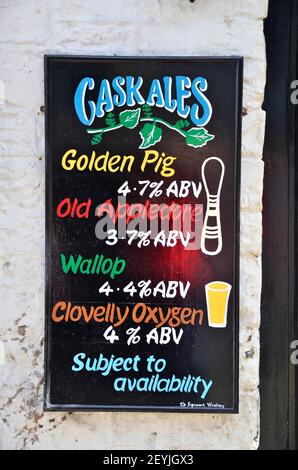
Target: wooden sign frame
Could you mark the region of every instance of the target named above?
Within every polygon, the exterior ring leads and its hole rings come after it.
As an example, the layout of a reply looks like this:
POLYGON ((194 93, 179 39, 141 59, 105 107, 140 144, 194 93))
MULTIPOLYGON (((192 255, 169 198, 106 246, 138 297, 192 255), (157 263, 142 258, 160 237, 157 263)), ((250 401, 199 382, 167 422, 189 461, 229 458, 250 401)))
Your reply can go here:
MULTIPOLYGON (((44 407, 47 411, 75 410, 162 411, 212 413, 238 413, 239 347, 239 221, 242 78, 243 58, 236 57, 91 57, 48 55, 45 60, 46 208, 45 378, 44 407), (126 180, 132 194, 141 179, 163 181, 162 185, 149 186, 157 200, 158 188, 166 194, 173 179, 168 173, 175 167, 177 184, 194 174, 193 194, 202 194, 203 208, 200 230, 200 256, 195 259, 181 251, 176 255, 166 246, 164 252, 168 254, 161 263, 162 247, 158 247, 158 258, 144 246, 139 250, 122 247, 117 255, 113 249, 94 248, 96 241, 92 228, 101 203, 115 196, 126 180), (138 287, 143 274, 149 276, 152 270, 155 281, 156 299, 150 290, 151 320, 139 322, 138 312, 118 329, 112 325, 119 337, 115 345, 102 337, 113 316, 105 313, 105 331, 95 323, 96 305, 103 303, 104 293, 96 299, 96 283, 102 286, 108 279, 114 292, 105 308, 117 308, 117 289, 122 291, 119 307, 129 300, 128 290, 123 293, 124 285, 133 279, 133 288, 138 287), (151 336, 149 347, 147 336, 155 325, 154 304, 162 309, 168 303, 167 311, 174 315, 173 301, 162 302, 158 280, 172 273, 175 268, 181 297, 175 308, 180 308, 181 342, 174 343, 180 330, 166 324, 172 337, 168 347, 155 344, 151 336), (123 364, 131 349, 134 366, 117 382, 117 366, 113 363, 110 375, 98 377, 100 366, 113 355, 123 364), (118 160, 99 159, 93 152, 103 155, 108 151, 120 155, 121 144, 127 153, 135 151, 137 157, 123 163, 122 171, 118 160), (165 365, 166 376, 154 369, 156 375, 139 379, 149 368, 148 357, 153 351, 154 361, 161 359, 165 365), (87 371, 83 347, 91 351, 97 345, 92 360, 98 370, 87 371), (125 170, 132 168, 141 157, 148 160, 136 172, 131 181, 125 170), (156 150, 156 161, 152 165, 146 149, 156 150), (127 343, 128 328, 142 328, 130 336, 130 350, 127 343), (127 270, 119 283, 114 281, 124 265, 127 270), (101 193, 94 191, 102 175, 101 193), (190 300, 183 299, 183 289, 188 290, 190 300), (93 176, 100 166, 105 164, 105 170, 93 176), (211 186, 216 184, 218 192, 216 198, 211 186), (93 318, 88 324, 86 319, 92 311, 93 318), (143 357, 148 369, 141 369, 143 357), (213 217, 216 221, 215 226, 207 222, 213 217), (140 333, 139 345, 133 343, 140 333), (175 156, 174 160, 166 160, 168 155, 175 156), (86 268, 91 256, 93 265, 86 268), (138 76, 143 78, 136 86, 138 76), (203 183, 199 189, 200 174, 203 183), (78 155, 83 156, 78 164, 78 155), (79 311, 80 319, 75 318, 79 311)), ((181 191, 177 199, 184 199, 181 191)), ((132 301, 140 304, 141 298, 132 301)))

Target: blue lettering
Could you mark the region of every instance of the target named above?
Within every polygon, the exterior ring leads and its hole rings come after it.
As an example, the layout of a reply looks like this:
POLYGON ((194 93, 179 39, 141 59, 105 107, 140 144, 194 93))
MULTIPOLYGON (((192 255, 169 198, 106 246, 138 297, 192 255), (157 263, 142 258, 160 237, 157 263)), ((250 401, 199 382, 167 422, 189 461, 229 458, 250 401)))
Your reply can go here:
POLYGON ((147 104, 151 106, 155 105, 158 107, 164 107, 164 101, 163 94, 162 92, 160 83, 158 79, 157 79, 152 80, 152 81, 150 89, 147 100, 147 104))
POLYGON ((124 378, 116 378, 114 382, 114 387, 115 391, 120 392, 124 392, 125 390, 125 385, 126 379, 124 378))
POLYGON ((126 85, 127 101, 127 105, 129 106, 133 106, 137 103, 138 104, 144 104, 145 102, 144 98, 142 96, 139 91, 139 90, 143 83, 143 79, 140 75, 137 79, 136 83, 134 83, 135 78, 131 76, 127 76, 126 79, 126 85))
POLYGON ((112 98, 110 85, 108 80, 104 78, 101 82, 96 108, 96 115, 97 117, 101 117, 103 116, 105 112, 109 112, 113 110, 114 106, 112 98))
POLYGON ((116 106, 119 107, 123 106, 126 102, 126 94, 123 89, 122 87, 125 83, 125 79, 120 76, 118 76, 113 79, 112 84, 113 89, 114 89, 117 94, 113 96, 113 101, 116 106))
POLYGON ((84 362, 80 360, 83 359, 85 359, 86 355, 85 353, 79 353, 74 356, 73 361, 78 366, 74 365, 72 366, 72 370, 76 372, 79 371, 81 371, 84 367, 84 362))
POLYGON ((188 115, 190 111, 190 107, 189 106, 184 104, 185 99, 190 97, 192 92, 186 89, 191 87, 191 81, 189 77, 183 76, 177 76, 176 79, 177 102, 177 111, 180 116, 184 118, 186 118, 188 115))
POLYGON ((92 90, 94 87, 94 81, 91 77, 86 77, 81 80, 78 86, 75 93, 74 100, 74 104, 77 115, 81 122, 85 125, 90 125, 93 123, 96 113, 96 107, 94 101, 88 101, 90 111, 90 115, 88 119, 85 107, 85 97, 87 89, 92 90))
POLYGON ((208 86, 206 79, 202 77, 198 77, 193 81, 192 88, 192 92, 194 96, 197 100, 203 109, 203 113, 201 117, 199 117, 200 106, 197 104, 192 105, 191 110, 191 118, 194 123, 198 126, 203 126, 207 124, 210 120, 212 115, 212 107, 210 102, 207 97, 202 93, 207 90, 208 86))
POLYGON ((202 381, 204 389, 203 393, 201 395, 201 399, 204 399, 209 391, 213 383, 213 382, 211 379, 208 384, 206 381, 202 379, 202 381))
POLYGON ((172 98, 172 77, 167 76, 163 78, 164 86, 164 93, 165 109, 171 112, 172 112, 176 109, 177 105, 177 100, 173 99, 172 98))
POLYGON ((146 103, 150 106, 163 107, 168 111, 173 112, 176 110, 179 116, 183 118, 190 116, 191 121, 197 126, 204 126, 209 122, 212 116, 212 106, 205 93, 208 87, 207 80, 203 77, 196 77, 193 81, 187 76, 175 76, 176 95, 173 99, 173 78, 169 76, 165 76, 161 79, 153 79, 151 83, 149 92, 146 101, 141 93, 141 88, 143 84, 143 78, 140 76, 135 77, 131 76, 115 76, 111 82, 107 79, 101 79, 96 103, 95 101, 87 99, 87 92, 94 89, 95 83, 93 78, 89 77, 84 77, 77 86, 74 97, 74 104, 76 113, 81 123, 87 126, 92 125, 96 116, 100 118, 109 112, 113 111, 115 107, 122 107, 126 105, 130 107, 146 103), (192 97, 196 101, 190 105, 186 104, 187 100, 192 97))

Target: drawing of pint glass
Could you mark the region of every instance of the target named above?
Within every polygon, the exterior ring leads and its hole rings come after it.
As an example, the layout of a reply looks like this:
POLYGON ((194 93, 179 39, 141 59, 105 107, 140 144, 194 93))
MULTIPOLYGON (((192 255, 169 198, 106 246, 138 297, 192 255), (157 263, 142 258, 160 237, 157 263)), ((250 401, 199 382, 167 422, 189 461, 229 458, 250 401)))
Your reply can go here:
POLYGON ((231 289, 231 285, 225 282, 218 281, 214 281, 205 285, 205 289, 207 305, 208 319, 208 323, 210 327, 219 328, 225 328, 227 324, 227 317, 228 305, 229 297, 231 289))

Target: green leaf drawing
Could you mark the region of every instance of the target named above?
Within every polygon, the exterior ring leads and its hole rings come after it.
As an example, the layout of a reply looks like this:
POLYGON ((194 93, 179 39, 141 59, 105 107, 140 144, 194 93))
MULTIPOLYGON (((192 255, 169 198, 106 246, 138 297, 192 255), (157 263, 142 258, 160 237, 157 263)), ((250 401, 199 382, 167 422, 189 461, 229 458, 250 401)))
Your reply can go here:
POLYGON ((116 124, 115 117, 114 113, 110 112, 111 113, 108 113, 106 118, 105 120, 106 124, 110 127, 114 126, 116 124))
POLYGON ((186 132, 186 144, 195 148, 204 146, 208 143, 207 142, 213 139, 214 139, 214 135, 210 134, 208 134, 207 130, 204 128, 192 128, 186 132))
POLYGON ((151 107, 146 103, 143 105, 142 106, 142 110, 145 116, 145 117, 149 118, 153 115, 151 107))
POLYGON ((162 136, 162 130, 159 126, 158 128, 155 123, 151 124, 152 123, 146 123, 139 133, 141 135, 142 141, 141 145, 138 147, 141 149, 145 149, 152 146, 161 140, 162 136))
POLYGON ((133 109, 127 109, 119 113, 119 117, 115 117, 115 113, 109 112, 105 119, 106 127, 91 129, 87 129, 87 133, 93 135, 91 141, 92 145, 97 145, 102 141, 104 132, 112 132, 123 127, 129 129, 133 129, 145 121, 146 123, 139 133, 142 139, 142 144, 138 147, 141 149, 146 149, 161 141, 163 134, 162 125, 180 134, 185 140, 186 144, 195 148, 202 147, 206 145, 208 141, 212 140, 216 137, 210 133, 203 127, 194 127, 189 130, 190 122, 186 119, 178 119, 175 124, 158 117, 153 116, 152 109, 146 102, 141 108, 133 109))
POLYGON ((186 127, 189 127, 190 124, 188 120, 182 120, 182 119, 177 121, 174 127, 178 129, 182 129, 186 127))
POLYGON ((91 142, 92 145, 96 145, 100 143, 102 140, 102 132, 101 132, 97 134, 96 134, 92 137, 91 142))
POLYGON ((140 114, 141 110, 139 107, 138 109, 132 110, 126 110, 120 113, 119 118, 120 123, 125 127, 131 129, 135 128, 138 124, 140 118, 140 114))

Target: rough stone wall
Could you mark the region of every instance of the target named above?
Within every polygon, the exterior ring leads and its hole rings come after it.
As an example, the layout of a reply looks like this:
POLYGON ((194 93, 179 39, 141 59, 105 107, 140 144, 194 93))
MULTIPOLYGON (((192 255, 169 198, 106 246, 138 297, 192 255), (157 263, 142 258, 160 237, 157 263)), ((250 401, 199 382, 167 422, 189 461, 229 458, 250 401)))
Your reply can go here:
POLYGON ((0 373, 1 445, 3 449, 73 448, 116 449, 244 449, 257 447, 259 431, 259 335, 261 276, 261 204, 263 171, 262 152, 265 116, 261 109, 265 80, 265 52, 263 32, 263 20, 267 13, 267 0, 196 0, 194 4, 186 0, 20 0, 2 0, 0 5, 0 154, 1 270, 0 373), (122 55, 243 55, 245 59, 244 72, 244 103, 242 161, 241 222, 240 415, 216 415, 137 413, 42 413, 43 376, 44 294, 44 169, 43 58, 44 53, 122 55))

